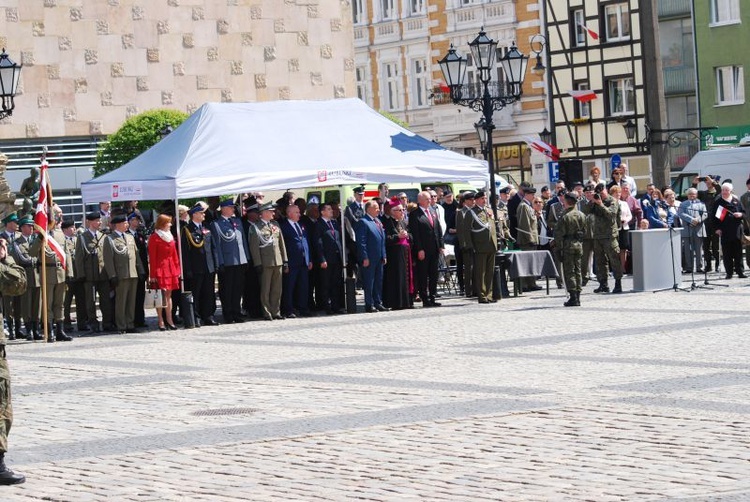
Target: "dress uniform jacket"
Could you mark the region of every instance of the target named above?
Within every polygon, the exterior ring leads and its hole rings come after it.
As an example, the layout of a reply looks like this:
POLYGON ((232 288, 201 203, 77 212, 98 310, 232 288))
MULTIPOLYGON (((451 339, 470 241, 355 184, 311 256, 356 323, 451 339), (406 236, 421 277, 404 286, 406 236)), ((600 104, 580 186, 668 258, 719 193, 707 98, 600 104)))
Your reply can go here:
POLYGON ((122 331, 134 328, 136 290, 138 278, 144 273, 135 239, 129 232, 120 233, 114 230, 105 240, 103 248, 103 255, 104 263, 107 274, 110 278, 116 278, 115 292, 116 296, 115 309, 115 321, 117 329, 122 331))
POLYGON ((477 293, 479 303, 486 303, 493 300, 493 280, 495 255, 498 249, 497 230, 491 211, 486 207, 477 206, 465 212, 463 226, 467 241, 474 253, 474 287, 477 293))
POLYGON ((181 233, 183 262, 183 271, 185 275, 187 288, 193 293, 195 314, 206 322, 210 320, 214 314, 216 306, 215 301, 214 285, 216 265, 215 249, 213 243, 213 234, 203 225, 199 225, 190 220, 183 228, 181 233))
POLYGON ((249 234, 250 250, 255 267, 261 267, 261 285, 260 298, 264 319, 280 318, 280 308, 282 289, 282 267, 287 261, 287 255, 284 241, 280 227, 275 221, 267 222, 260 220, 250 227, 249 234))
POLYGON ((517 241, 520 248, 528 250, 535 249, 539 243, 538 223, 537 216, 535 212, 527 200, 522 200, 518 207, 516 216, 517 220, 517 241))
MULTIPOLYGON (((102 314, 102 321, 105 328, 109 327, 112 322, 111 302, 109 296, 109 286, 107 282, 108 278, 104 267, 103 252, 103 246, 107 235, 97 230, 94 234, 89 230, 85 230, 77 238, 74 262, 74 266, 79 277, 85 278, 85 287, 87 322, 96 322, 96 312, 95 291, 99 298, 99 304, 102 314)), ((91 327, 97 329, 96 324, 91 327)))
POLYGON ((222 307, 222 312, 225 322, 229 323, 241 320, 241 302, 244 289, 245 272, 244 268, 248 263, 249 252, 241 220, 235 217, 228 218, 220 216, 211 223, 216 251, 216 265, 219 277, 219 291, 222 307))

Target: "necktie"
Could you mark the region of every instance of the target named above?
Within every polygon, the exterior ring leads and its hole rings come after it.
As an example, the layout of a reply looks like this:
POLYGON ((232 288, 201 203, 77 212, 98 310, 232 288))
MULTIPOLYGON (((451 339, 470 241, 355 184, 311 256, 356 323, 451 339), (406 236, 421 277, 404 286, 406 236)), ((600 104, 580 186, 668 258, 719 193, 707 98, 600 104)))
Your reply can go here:
POLYGON ((329 228, 332 234, 335 234, 335 230, 332 221, 329 220, 328 223, 329 228))
POLYGON ((294 225, 296 231, 299 237, 302 237, 303 235, 300 227, 298 223, 295 222, 294 225))
POLYGON ((428 218, 430 225, 434 227, 434 223, 433 218, 429 209, 426 209, 425 212, 428 218))

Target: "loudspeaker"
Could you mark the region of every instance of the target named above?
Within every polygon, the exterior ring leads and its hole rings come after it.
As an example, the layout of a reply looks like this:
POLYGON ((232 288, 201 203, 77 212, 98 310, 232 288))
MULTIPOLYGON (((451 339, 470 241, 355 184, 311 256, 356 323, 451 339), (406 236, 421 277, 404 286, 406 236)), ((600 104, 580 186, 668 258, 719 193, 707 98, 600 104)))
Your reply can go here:
POLYGON ((581 159, 568 159, 559 161, 559 180, 564 181, 567 189, 570 190, 576 182, 584 183, 583 172, 583 163, 581 159))

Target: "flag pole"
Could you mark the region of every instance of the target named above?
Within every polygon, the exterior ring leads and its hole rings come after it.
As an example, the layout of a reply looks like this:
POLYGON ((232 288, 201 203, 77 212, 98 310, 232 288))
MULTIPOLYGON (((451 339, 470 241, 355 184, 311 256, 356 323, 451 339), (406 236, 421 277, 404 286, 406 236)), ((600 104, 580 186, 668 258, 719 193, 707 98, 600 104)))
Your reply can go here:
MULTIPOLYGON (((41 265, 42 311, 44 341, 48 342, 48 317, 47 300, 46 261, 47 233, 47 229, 40 226, 35 223, 35 226, 38 230, 42 239, 41 254, 40 261, 41 265)), ((46 161, 47 147, 43 145, 42 154, 41 179, 40 184, 46 184, 46 170, 44 165, 46 161)), ((40 188, 45 190, 45 194, 49 195, 48 187, 45 186, 40 188)), ((43 209, 49 214, 48 209, 48 205, 43 209)), ((46 205, 47 200, 43 201, 46 205)))

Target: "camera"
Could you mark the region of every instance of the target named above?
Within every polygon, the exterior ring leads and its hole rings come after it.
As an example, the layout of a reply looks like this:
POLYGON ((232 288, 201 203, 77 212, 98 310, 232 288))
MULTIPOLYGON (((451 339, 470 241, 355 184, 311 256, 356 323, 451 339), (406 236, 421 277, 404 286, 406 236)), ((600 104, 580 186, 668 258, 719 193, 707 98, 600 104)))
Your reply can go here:
POLYGON ((594 191, 596 194, 600 194, 604 189, 605 188, 604 184, 600 183, 595 186, 594 191))
POLYGON ((596 200, 600 200, 601 198, 600 194, 599 193, 595 193, 593 196, 594 199, 596 200))

